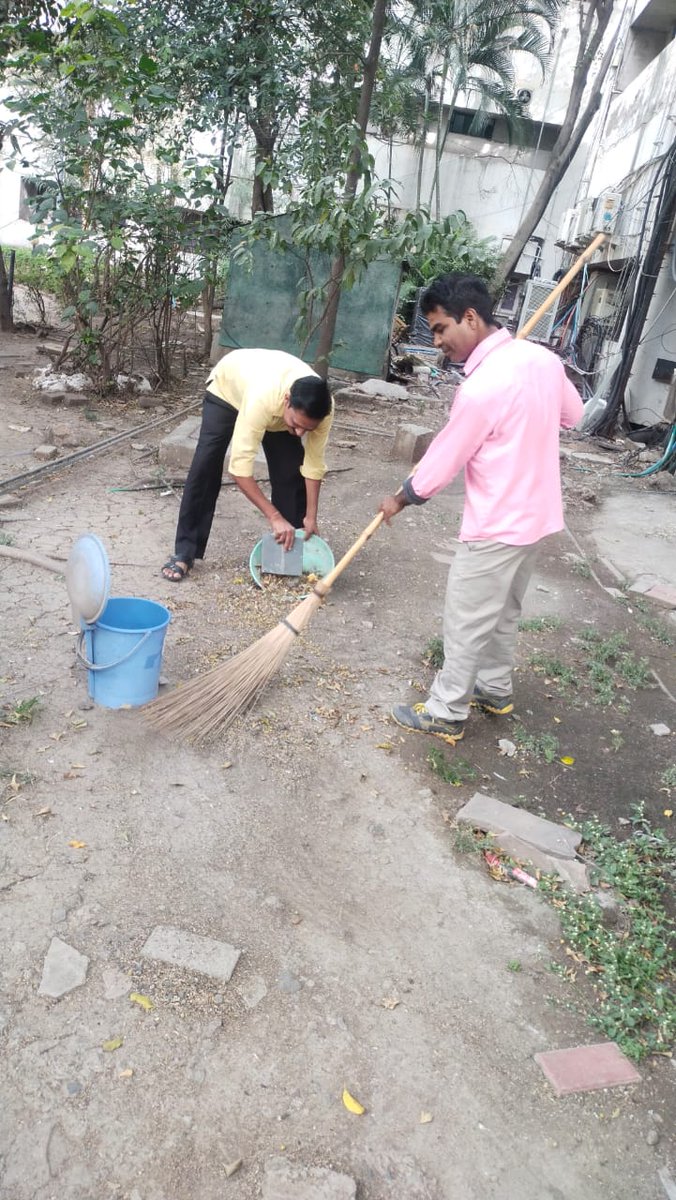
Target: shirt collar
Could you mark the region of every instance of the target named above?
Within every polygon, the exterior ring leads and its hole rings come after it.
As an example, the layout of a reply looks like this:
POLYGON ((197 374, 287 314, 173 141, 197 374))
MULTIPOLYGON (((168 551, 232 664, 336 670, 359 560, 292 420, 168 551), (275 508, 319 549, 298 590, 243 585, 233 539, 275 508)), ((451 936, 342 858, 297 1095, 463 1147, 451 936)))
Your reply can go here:
POLYGON ((501 328, 478 343, 466 361, 464 367, 464 375, 467 377, 479 366, 486 356, 499 347, 507 342, 512 340, 510 332, 507 329, 501 328))

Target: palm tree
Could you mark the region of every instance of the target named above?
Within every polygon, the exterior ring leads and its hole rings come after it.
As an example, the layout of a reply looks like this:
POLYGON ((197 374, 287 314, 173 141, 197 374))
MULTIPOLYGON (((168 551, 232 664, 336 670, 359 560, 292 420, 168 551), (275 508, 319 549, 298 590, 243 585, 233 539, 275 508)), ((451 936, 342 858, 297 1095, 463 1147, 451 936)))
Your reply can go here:
POLYGON ((518 135, 518 123, 524 112, 515 93, 515 54, 530 54, 544 71, 549 56, 552 37, 562 0, 415 0, 411 17, 401 31, 409 50, 410 70, 424 80, 421 109, 418 116, 419 152, 416 206, 420 208, 424 155, 435 102, 437 107, 435 165, 429 200, 431 206, 436 192, 436 220, 440 218, 439 172, 448 132, 445 111, 452 113, 460 92, 478 99, 478 107, 471 132, 480 132, 490 115, 499 112, 507 118, 511 131, 518 135))

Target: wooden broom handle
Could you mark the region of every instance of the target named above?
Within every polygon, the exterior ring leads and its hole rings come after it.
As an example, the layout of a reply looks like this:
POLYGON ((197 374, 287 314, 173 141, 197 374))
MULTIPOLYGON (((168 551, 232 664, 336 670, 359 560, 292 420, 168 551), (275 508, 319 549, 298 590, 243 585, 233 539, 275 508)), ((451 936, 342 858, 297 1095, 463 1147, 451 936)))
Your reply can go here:
POLYGON ((329 591, 335 581, 352 561, 384 520, 383 512, 379 512, 372 520, 353 544, 330 572, 315 585, 314 592, 322 597, 329 591))
POLYGON ((557 298, 566 288, 571 280, 576 276, 583 266, 593 255, 596 251, 607 239, 607 234, 599 233, 575 261, 566 274, 515 336, 519 339, 525 339, 534 328, 543 315, 547 312, 557 298))

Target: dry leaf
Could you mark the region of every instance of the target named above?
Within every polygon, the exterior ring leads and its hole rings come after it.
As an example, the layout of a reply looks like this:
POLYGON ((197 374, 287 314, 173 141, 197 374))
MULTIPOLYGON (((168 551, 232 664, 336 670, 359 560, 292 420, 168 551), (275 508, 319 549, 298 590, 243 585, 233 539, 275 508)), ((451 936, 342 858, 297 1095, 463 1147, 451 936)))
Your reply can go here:
POLYGON ((292 925, 298 925, 303 922, 303 917, 298 913, 294 913, 290 918, 292 925))
POLYGON ((231 761, 224 761, 221 765, 222 769, 226 770, 231 768, 233 764, 231 761))
POLYGON ((88 723, 86 720, 82 719, 72 720, 71 723, 72 727, 76 729, 81 729, 87 727, 88 723))
POLYGON ((7 428, 16 432, 25 433, 30 431, 32 427, 10 423, 9 422, 7 428))
POLYGON ((36 811, 34 815, 37 816, 42 816, 53 815, 52 812, 51 807, 47 806, 43 806, 41 809, 36 811))
POLYGON ((155 1007, 153 1002, 146 996, 136 992, 132 992, 129 997, 130 1001, 136 1004, 146 1012, 152 1011, 155 1007))
POLYGON ((68 780, 79 779, 83 777, 76 771, 71 770, 63 774, 63 779, 68 780))
POLYGON ((345 1088, 342 1094, 342 1100, 343 1104, 347 1110, 356 1115, 363 1115, 366 1110, 345 1088))
POLYGON ((68 845, 72 848, 77 849, 81 849, 86 847, 87 843, 83 841, 73 839, 68 842, 68 845))
POLYGON ((80 771, 85 769, 85 764, 77 763, 72 763, 69 768, 74 771, 80 771))
POLYGON ((49 735, 51 739, 58 742, 65 736, 64 731, 55 733, 49 735))
POLYGON ((376 744, 376 748, 388 751, 391 751, 394 747, 392 743, 388 741, 376 744))
POLYGON ((427 1124, 433 1122, 433 1115, 431 1112, 422 1110, 420 1116, 420 1124, 427 1124))
POLYGON ((400 1004, 400 1000, 395 997, 383 997, 379 1002, 382 1007, 388 1010, 393 1010, 400 1004))
POLYGON ((102 1048, 104 1052, 113 1052, 120 1048, 123 1044, 123 1037, 115 1037, 103 1043, 102 1048))
POLYGON ((134 1072, 132 1068, 127 1068, 119 1072, 119 1078, 124 1079, 128 1079, 133 1077, 134 1072))
POLYGON ((224 1173, 226 1177, 230 1177, 237 1173, 243 1164, 243 1160, 240 1158, 224 1166, 224 1173))

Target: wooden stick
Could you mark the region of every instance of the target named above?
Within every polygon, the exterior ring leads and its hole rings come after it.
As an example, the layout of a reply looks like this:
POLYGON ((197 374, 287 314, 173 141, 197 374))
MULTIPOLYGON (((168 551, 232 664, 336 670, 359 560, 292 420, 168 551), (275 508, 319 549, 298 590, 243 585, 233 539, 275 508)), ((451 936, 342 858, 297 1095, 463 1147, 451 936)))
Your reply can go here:
POLYGON ((64 565, 51 559, 37 554, 30 551, 3 545, 0 545, 0 556, 4 556, 10 558, 25 561, 44 568, 58 574, 65 574, 65 569, 64 565))
POLYGON ((575 261, 569 270, 541 305, 518 332, 515 336, 520 339, 526 339, 543 315, 547 312, 557 298, 563 292, 570 282, 579 272, 583 266, 607 240, 607 234, 599 233, 590 244, 575 261))
POLYGON ((329 591, 335 581, 352 561, 384 520, 383 512, 379 512, 356 540, 331 571, 316 584, 313 590, 322 597, 329 591))

